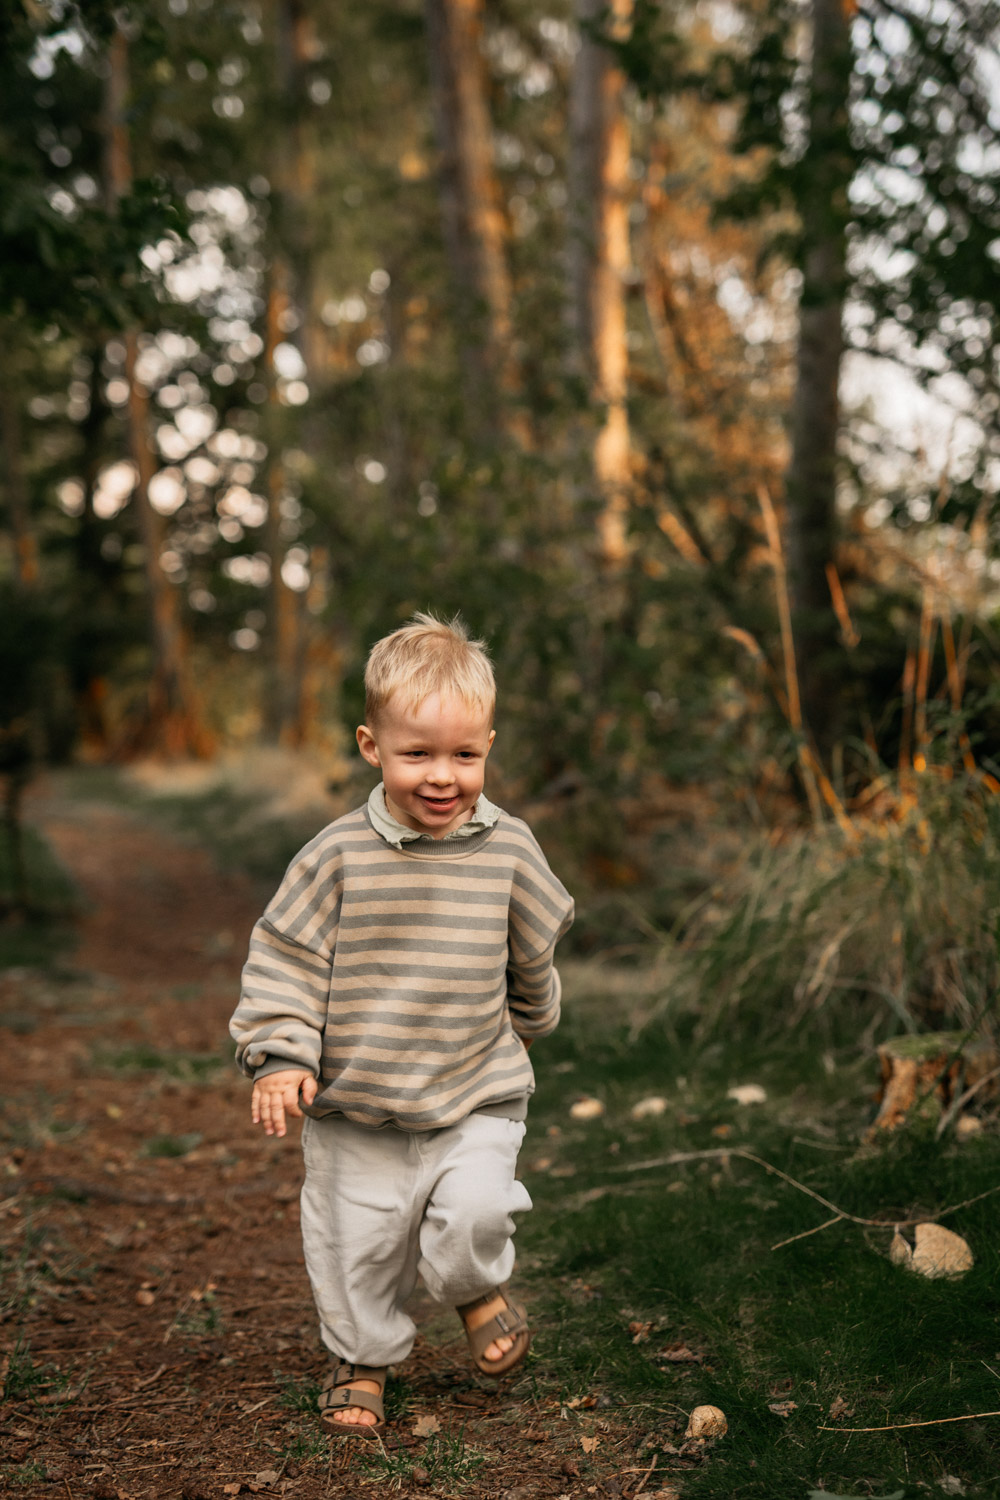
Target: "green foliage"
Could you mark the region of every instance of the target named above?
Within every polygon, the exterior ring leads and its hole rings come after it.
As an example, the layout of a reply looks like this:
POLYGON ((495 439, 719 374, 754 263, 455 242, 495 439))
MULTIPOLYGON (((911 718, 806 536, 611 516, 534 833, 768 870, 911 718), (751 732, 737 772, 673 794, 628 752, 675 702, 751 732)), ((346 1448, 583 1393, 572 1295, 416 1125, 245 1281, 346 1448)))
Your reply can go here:
POLYGON ((629 1420, 663 1482, 680 1475, 666 1444, 680 1445, 688 1413, 698 1404, 718 1405, 730 1429, 682 1479, 685 1496, 767 1500, 809 1492, 886 1494, 918 1475, 926 1485, 950 1474, 988 1494, 994 1472, 988 1422, 940 1420, 996 1410, 995 1343, 997 1253, 995 1196, 970 1203, 944 1221, 973 1246, 976 1266, 959 1281, 928 1281, 890 1264, 887 1253, 894 1221, 936 1218, 946 1208, 995 1191, 998 1148, 994 1132, 965 1143, 905 1133, 875 1149, 858 1150, 876 1070, 872 1054, 842 1040, 822 1064, 828 1031, 813 1015, 794 1044, 776 1048, 748 1014, 736 1012, 718 1038, 692 1044, 665 1027, 647 1027, 637 1042, 609 1017, 628 999, 610 969, 568 972, 565 1023, 534 1054, 539 1082, 522 1159, 535 1210, 517 1231, 522 1270, 529 1264, 538 1379, 560 1391, 565 1417, 589 1433, 586 1398, 629 1420), (731 1083, 766 1083, 766 1103, 742 1107, 725 1096, 731 1083), (567 1105, 582 1093, 605 1100, 603 1119, 571 1120, 567 1105), (829 1214, 803 1187, 883 1230, 842 1221, 820 1229, 829 1214), (666 1098, 664 1113, 635 1120, 632 1106, 653 1091, 666 1098), (926 1421, 926 1427, 848 1435, 844 1429, 891 1426, 926 1421), (796 1186, 739 1155, 745 1149, 795 1180, 796 1186))
POLYGON ((684 935, 683 977, 672 1005, 697 1004, 699 1036, 717 1035, 739 1016, 741 1025, 755 1024, 764 1036, 785 1036, 799 1027, 837 1039, 854 1027, 887 1031, 979 1026, 997 1021, 1000 846, 1000 805, 988 777, 937 775, 932 770, 912 786, 885 792, 890 802, 885 819, 856 825, 856 838, 845 838, 840 830, 791 836, 782 844, 763 846, 730 888, 718 890, 684 935))

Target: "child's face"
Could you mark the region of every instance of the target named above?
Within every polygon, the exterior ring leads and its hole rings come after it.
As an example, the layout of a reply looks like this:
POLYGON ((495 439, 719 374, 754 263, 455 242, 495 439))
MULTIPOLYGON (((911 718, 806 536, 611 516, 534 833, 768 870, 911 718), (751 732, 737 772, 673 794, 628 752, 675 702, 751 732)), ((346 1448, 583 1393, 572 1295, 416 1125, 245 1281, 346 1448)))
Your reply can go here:
POLYGON ((382 771, 389 811, 405 826, 438 839, 467 821, 483 788, 485 763, 495 736, 485 711, 450 695, 433 694, 414 708, 404 708, 390 698, 373 729, 363 725, 357 729, 358 745, 365 760, 382 771))

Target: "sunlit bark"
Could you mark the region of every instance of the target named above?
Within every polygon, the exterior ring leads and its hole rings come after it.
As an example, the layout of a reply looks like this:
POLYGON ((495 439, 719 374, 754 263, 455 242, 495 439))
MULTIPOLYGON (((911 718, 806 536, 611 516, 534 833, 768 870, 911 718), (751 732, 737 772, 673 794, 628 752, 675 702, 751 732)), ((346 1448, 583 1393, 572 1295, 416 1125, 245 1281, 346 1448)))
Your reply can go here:
POLYGON ((847 196, 851 169, 846 137, 847 102, 850 71, 850 40, 844 0, 813 0, 809 144, 801 203, 804 249, 795 392, 791 426, 791 457, 786 481, 788 544, 798 662, 806 727, 823 747, 836 737, 840 654, 838 626, 828 580, 836 549, 836 467, 840 414, 838 393, 844 345, 843 322, 845 288, 847 196))
POLYGON ((287 440, 287 410, 282 406, 275 352, 281 342, 293 342, 302 354, 308 382, 318 381, 326 356, 313 307, 313 250, 309 228, 310 199, 315 187, 315 155, 303 120, 305 70, 316 46, 312 19, 303 0, 273 0, 273 20, 283 108, 281 126, 273 138, 270 168, 276 203, 267 297, 264 362, 268 378, 269 443, 271 452, 267 478, 268 514, 264 537, 270 566, 268 628, 264 646, 267 668, 263 714, 265 729, 271 740, 298 746, 308 737, 308 714, 303 685, 307 627, 302 595, 289 587, 283 575, 289 545, 288 520, 281 511, 288 487, 282 450, 287 440))
MULTIPOLYGON (((125 373, 128 389, 127 417, 131 452, 137 476, 134 498, 143 543, 152 652, 152 661, 146 722, 133 737, 133 744, 171 754, 202 754, 207 747, 206 736, 195 713, 188 677, 186 636, 182 624, 179 595, 163 571, 160 560, 164 543, 164 520, 150 504, 149 485, 157 466, 149 435, 148 396, 136 373, 138 339, 134 328, 125 333, 126 358, 125 373)), ((115 213, 119 201, 132 187, 132 163, 127 121, 129 91, 128 42, 124 32, 116 28, 109 46, 105 109, 105 193, 109 213, 115 213)))
POLYGON ((3 491, 8 520, 15 583, 21 591, 34 588, 38 581, 38 563, 37 544, 31 520, 28 484, 24 468, 23 427, 20 397, 11 385, 12 330, 0 328, 2 336, 2 358, 0 362, 0 433, 4 462, 3 491))
POLYGON ((626 311, 626 281, 631 261, 628 212, 629 131, 624 109, 625 79, 610 50, 593 37, 593 28, 601 24, 617 37, 628 33, 633 0, 578 0, 577 14, 582 36, 574 67, 571 98, 570 223, 569 257, 572 319, 580 361, 601 419, 593 450, 594 475, 602 501, 597 523, 599 550, 606 563, 619 566, 628 553, 627 533, 630 473, 630 436, 627 410, 628 370, 626 311))
POLYGON ((452 273, 457 333, 461 358, 479 422, 494 406, 496 393, 501 394, 501 425, 509 431, 520 425, 511 404, 521 385, 513 339, 511 279, 507 261, 507 227, 493 160, 493 145, 484 61, 481 50, 483 0, 425 0, 433 106, 440 157, 440 188, 445 242, 452 273))

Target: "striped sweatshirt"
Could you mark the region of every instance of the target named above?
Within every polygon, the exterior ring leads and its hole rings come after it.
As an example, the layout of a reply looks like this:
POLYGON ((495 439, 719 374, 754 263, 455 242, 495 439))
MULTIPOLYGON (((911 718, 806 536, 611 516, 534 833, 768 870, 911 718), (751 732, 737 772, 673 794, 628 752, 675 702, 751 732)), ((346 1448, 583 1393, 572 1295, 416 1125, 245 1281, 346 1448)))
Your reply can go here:
POLYGON ((394 849, 374 829, 364 807, 333 821, 296 856, 253 933, 240 1002, 230 1026, 242 1071, 257 1077, 282 1066, 303 1067, 320 1079, 316 1099, 306 1112, 315 1117, 338 1113, 360 1124, 420 1131, 452 1125, 472 1112, 531 1094, 535 1083, 528 1055, 520 1039, 547 1035, 559 1022, 560 982, 552 961, 555 943, 572 922, 573 904, 525 823, 503 812, 495 825, 460 841, 424 837, 394 849))

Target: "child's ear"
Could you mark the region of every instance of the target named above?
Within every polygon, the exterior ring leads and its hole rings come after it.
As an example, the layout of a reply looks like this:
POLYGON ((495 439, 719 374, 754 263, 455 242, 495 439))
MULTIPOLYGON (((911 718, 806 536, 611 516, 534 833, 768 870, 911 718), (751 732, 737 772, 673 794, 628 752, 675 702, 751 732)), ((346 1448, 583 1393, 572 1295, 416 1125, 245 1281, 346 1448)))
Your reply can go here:
POLYGON ((358 747, 364 759, 373 767, 380 768, 381 764, 377 745, 374 735, 368 726, 362 725, 357 727, 356 736, 358 747))
POLYGON ((496 730, 492 728, 489 734, 486 754, 488 755, 491 749, 496 736, 496 730))

